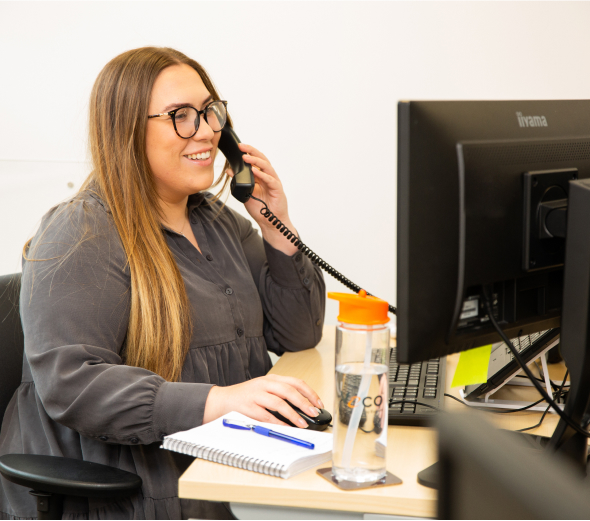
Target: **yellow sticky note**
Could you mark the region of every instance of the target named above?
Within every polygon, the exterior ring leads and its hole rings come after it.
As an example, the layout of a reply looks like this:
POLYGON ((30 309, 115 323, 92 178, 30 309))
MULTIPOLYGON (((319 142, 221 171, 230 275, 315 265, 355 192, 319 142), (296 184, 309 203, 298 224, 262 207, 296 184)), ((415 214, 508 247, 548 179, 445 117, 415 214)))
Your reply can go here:
POLYGON ((476 384, 483 383, 487 381, 488 368, 491 355, 492 344, 480 347, 461 352, 458 364, 452 382, 451 387, 459 387, 476 384))

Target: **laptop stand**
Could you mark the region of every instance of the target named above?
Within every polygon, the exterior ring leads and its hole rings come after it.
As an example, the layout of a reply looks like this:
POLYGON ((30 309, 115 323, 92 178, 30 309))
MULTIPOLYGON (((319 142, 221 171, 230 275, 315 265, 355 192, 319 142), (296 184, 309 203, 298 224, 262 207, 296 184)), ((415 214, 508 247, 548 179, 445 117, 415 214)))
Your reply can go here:
MULTIPOLYGON (((460 390, 460 396, 463 402, 467 405, 481 408, 508 409, 517 409, 525 407, 531 403, 526 401, 494 399, 493 395, 503 387, 508 384, 522 386, 534 386, 528 379, 518 377, 522 372, 522 370, 511 375, 492 389, 476 398, 468 398, 464 388, 460 390)), ((546 357, 548 351, 560 342, 558 337, 544 349, 533 359, 527 364, 530 365, 540 358, 544 377, 543 384, 550 394, 551 392, 551 384, 546 357)), ((542 402, 526 410, 544 412, 547 407, 546 403, 542 402)), ((557 403, 563 410, 564 405, 560 399, 557 403)), ((553 384, 558 386, 562 383, 553 381, 553 384)), ((553 408, 549 410, 554 414, 553 408)))

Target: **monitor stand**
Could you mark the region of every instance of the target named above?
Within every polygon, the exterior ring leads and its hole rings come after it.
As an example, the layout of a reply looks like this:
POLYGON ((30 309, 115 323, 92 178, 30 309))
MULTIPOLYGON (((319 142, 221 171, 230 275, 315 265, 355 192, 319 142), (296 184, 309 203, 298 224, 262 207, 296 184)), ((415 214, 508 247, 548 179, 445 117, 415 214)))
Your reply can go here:
POLYGON ((437 462, 432 465, 424 469, 418 473, 417 478, 418 483, 424 486, 435 489, 439 489, 439 462, 437 462))
MULTIPOLYGON (((551 438, 543 436, 534 435, 501 429, 502 431, 513 435, 515 440, 517 440, 522 447, 526 449, 532 449, 537 450, 539 455, 549 445, 551 438)), ((439 462, 437 462, 417 473, 417 479, 418 483, 424 486, 435 489, 439 489, 439 462)))

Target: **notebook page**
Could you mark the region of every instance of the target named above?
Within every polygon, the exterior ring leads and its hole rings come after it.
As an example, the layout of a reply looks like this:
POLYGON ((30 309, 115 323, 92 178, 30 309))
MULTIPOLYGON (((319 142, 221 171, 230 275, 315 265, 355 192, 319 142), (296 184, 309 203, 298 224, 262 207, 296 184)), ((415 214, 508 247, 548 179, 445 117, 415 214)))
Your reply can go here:
POLYGON ((327 453, 332 450, 332 434, 267 423, 259 422, 237 412, 231 412, 214 421, 187 431, 183 431, 166 437, 204 447, 221 450, 238 455, 260 459, 288 467, 297 460, 327 453), (315 444, 315 448, 311 450, 283 441, 257 434, 252 431, 239 430, 226 427, 222 424, 223 419, 242 421, 252 424, 260 425, 271 429, 315 444))

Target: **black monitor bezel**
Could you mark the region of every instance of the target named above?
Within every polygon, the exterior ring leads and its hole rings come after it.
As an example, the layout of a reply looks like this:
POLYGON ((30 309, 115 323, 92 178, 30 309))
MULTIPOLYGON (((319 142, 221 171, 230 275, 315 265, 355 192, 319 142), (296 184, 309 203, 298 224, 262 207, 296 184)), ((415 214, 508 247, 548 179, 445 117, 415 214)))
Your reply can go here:
MULTIPOLYGON (((462 224, 460 182, 462 172, 461 151, 472 145, 489 146, 501 144, 524 146, 533 143, 568 143, 582 139, 590 146, 590 102, 584 100, 528 101, 412 101, 399 103, 398 113, 397 304, 397 342, 400 361, 411 363, 441 356, 497 341, 499 337, 491 325, 464 333, 457 333, 457 295, 466 292, 460 281, 466 266, 460 264, 460 253, 465 244, 461 231, 462 224), (517 113, 546 115, 547 126, 522 128, 516 116, 517 113)), ((558 306, 548 312, 525 320, 503 323, 506 333, 513 337, 560 326, 561 311, 558 306)), ((548 161, 545 156, 542 161, 524 161, 518 168, 519 175, 527 171, 546 168, 568 168, 580 164, 575 161, 548 161)), ((590 176, 590 154, 586 155, 580 177, 590 176)), ((553 266, 548 270, 563 271, 562 266, 553 266)))

